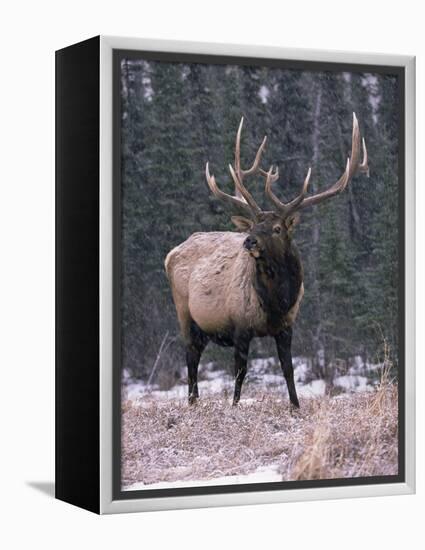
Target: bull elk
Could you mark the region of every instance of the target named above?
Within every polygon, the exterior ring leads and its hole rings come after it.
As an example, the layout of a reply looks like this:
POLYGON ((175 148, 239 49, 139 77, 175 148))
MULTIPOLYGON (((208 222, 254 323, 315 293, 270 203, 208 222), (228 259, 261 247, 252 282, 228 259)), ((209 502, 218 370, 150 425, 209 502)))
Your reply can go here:
POLYGON ((327 189, 312 196, 306 196, 312 169, 308 170, 300 192, 292 201, 284 203, 274 193, 272 186, 279 178, 278 168, 271 167, 267 172, 260 167, 261 159, 266 143, 266 136, 257 151, 253 165, 248 169, 241 169, 240 147, 243 118, 240 123, 236 139, 234 166, 228 165, 235 188, 235 197, 220 190, 206 163, 206 180, 214 196, 238 213, 230 219, 240 232, 213 232, 195 233, 184 242, 170 251, 165 260, 165 269, 169 279, 182 336, 185 344, 188 375, 189 403, 194 403, 199 395, 197 381, 198 365, 203 351, 210 340, 220 345, 234 347, 235 375, 234 404, 239 403, 242 385, 246 374, 250 341, 255 337, 273 336, 292 405, 299 408, 295 385, 291 351, 292 329, 304 292, 302 263, 292 237, 293 227, 300 211, 335 196, 344 190, 355 173, 368 172, 367 149, 362 139, 363 157, 360 161, 360 133, 357 118, 353 113, 352 149, 342 176, 327 189), (265 196, 274 208, 270 211, 262 210, 244 184, 245 177, 259 175, 265 178, 265 196))

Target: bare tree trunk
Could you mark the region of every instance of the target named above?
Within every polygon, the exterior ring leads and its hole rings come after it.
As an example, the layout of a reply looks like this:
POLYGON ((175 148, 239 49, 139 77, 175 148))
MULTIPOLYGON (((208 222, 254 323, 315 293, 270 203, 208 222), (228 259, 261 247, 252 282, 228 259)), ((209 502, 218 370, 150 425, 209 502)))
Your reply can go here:
MULTIPOLYGON (((313 340, 314 350, 313 371, 319 378, 326 378, 326 358, 322 332, 323 328, 319 278, 320 244, 320 219, 317 211, 317 207, 313 207, 312 218, 312 243, 313 243, 310 269, 312 274, 313 282, 312 292, 315 316, 315 326, 313 330, 313 340)), ((317 87, 313 116, 312 150, 313 148, 312 168, 317 173, 320 157, 320 120, 322 101, 322 87, 320 82, 317 87)), ((312 181, 312 192, 317 193, 316 183, 312 181)))

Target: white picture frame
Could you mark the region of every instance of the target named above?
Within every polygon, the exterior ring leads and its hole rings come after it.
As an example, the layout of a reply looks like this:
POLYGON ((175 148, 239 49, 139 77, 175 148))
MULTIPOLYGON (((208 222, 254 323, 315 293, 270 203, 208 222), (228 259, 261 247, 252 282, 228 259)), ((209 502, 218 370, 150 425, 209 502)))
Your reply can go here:
POLYGON ((104 514, 172 509, 239 505, 357 497, 410 494, 415 492, 415 58, 408 56, 268 47, 264 46, 167 41, 106 36, 99 36, 99 43, 99 104, 100 108, 99 149, 99 361, 98 369, 99 381, 99 501, 98 512, 104 514), (115 50, 127 50, 255 58, 292 60, 310 62, 400 67, 404 72, 404 104, 405 214, 405 352, 404 419, 405 476, 403 482, 341 486, 323 486, 277 490, 257 490, 246 492, 238 492, 238 487, 234 485, 232 492, 217 495, 207 491, 203 494, 149 497, 145 498, 115 497, 113 480, 114 470, 114 424, 112 412, 114 408, 114 337, 113 315, 114 293, 114 264, 113 247, 114 189, 113 182, 114 172, 113 67, 115 50))

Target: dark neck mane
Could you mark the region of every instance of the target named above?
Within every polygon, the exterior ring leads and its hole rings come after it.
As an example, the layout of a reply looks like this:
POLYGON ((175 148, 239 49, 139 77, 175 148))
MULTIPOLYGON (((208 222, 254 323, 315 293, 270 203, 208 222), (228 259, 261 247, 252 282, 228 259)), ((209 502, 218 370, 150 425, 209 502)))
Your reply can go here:
POLYGON ((260 258, 256 260, 256 269, 254 281, 254 286, 262 308, 267 314, 269 328, 273 332, 280 329, 284 319, 287 314, 294 305, 297 299, 302 281, 303 276, 301 263, 296 248, 292 245, 278 258, 260 258))

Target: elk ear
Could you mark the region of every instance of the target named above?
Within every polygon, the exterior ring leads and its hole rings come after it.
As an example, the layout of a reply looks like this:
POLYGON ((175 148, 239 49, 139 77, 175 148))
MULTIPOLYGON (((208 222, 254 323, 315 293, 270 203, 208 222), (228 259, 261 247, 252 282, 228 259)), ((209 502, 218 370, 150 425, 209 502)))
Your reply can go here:
POLYGON ((249 231, 253 226, 253 222, 247 218, 246 218, 242 216, 233 216, 232 215, 231 220, 238 229, 243 232, 249 231))
POLYGON ((286 218, 284 222, 288 232, 291 233, 296 225, 299 223, 300 219, 300 217, 298 213, 296 214, 295 214, 286 218))

